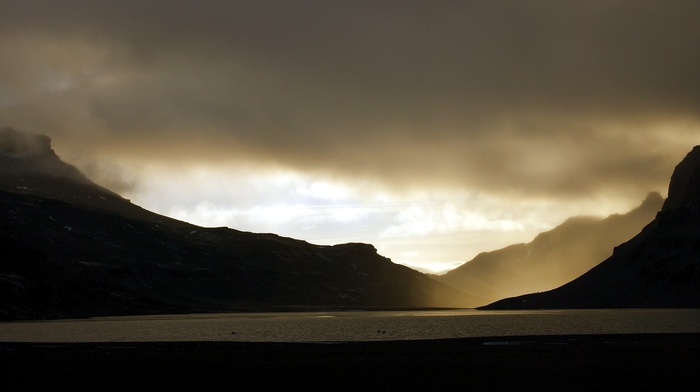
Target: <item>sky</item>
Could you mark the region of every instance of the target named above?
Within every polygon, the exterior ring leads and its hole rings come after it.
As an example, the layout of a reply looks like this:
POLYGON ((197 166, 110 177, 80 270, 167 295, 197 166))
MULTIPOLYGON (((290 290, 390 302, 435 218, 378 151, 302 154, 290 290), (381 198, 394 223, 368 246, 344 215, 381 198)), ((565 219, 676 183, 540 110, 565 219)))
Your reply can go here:
POLYGON ((439 272, 468 261, 478 253, 529 240, 572 216, 623 213, 638 205, 651 190, 666 194, 672 169, 700 140, 700 1, 480 1, 282 0, 198 1, 0 0, 0 126, 51 136, 56 152, 96 181, 150 210, 197 224, 258 232, 271 232, 320 244, 368 242, 394 261, 425 271, 439 272))

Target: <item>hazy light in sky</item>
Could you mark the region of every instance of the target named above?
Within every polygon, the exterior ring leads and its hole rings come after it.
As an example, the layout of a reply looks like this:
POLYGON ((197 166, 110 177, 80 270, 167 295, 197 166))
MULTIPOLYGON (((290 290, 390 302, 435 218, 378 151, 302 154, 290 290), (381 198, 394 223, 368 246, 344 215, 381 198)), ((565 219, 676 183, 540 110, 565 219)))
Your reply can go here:
POLYGON ((700 30, 697 26, 700 2, 677 0, 655 1, 370 1, 160 1, 0 0, 0 125, 50 136, 58 153, 97 181, 150 209, 198 224, 277 233, 319 243, 367 241, 398 263, 447 266, 469 259, 479 252, 522 242, 576 214, 602 215, 622 213, 639 204, 650 190, 665 193, 673 168, 700 139, 700 30))
POLYGON ((595 200, 576 204, 526 200, 511 200, 506 207, 503 201, 484 194, 450 191, 415 192, 403 195, 387 193, 378 185, 371 186, 365 182, 356 188, 349 187, 350 182, 343 183, 286 170, 259 170, 254 172, 228 167, 197 167, 175 172, 170 168, 158 166, 146 166, 139 169, 140 177, 135 186, 127 195, 137 204, 172 217, 207 227, 226 227, 255 232, 272 232, 321 244, 332 244, 348 242, 365 242, 374 244, 380 252, 395 261, 428 272, 440 272, 458 265, 480 252, 531 240, 536 234, 549 229, 571 216, 584 213, 605 215, 633 208, 621 199, 617 203, 603 204, 595 200))

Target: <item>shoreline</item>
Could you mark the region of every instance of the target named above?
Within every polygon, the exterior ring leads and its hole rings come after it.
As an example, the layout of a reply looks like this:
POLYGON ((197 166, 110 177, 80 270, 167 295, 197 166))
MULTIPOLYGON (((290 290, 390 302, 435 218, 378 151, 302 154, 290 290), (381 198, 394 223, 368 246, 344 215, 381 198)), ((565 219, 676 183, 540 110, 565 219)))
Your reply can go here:
POLYGON ((120 342, 98 343, 28 343, 0 342, 0 362, 5 386, 12 386, 14 390, 34 390, 38 389, 96 391, 137 390, 204 390, 243 389, 386 390, 406 389, 411 390, 489 390, 509 388, 541 388, 555 390, 627 389, 656 387, 677 390, 694 390, 700 382, 700 333, 512 336, 431 340, 293 343, 255 342, 120 342))

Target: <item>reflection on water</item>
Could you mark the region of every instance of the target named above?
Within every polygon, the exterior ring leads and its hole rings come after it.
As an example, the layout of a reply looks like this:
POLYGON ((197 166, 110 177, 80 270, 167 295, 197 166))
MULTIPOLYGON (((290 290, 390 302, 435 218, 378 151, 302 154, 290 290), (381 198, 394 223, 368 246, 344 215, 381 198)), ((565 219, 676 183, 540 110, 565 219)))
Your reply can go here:
POLYGON ((81 320, 0 323, 0 341, 31 342, 123 342, 146 341, 245 341, 318 342, 432 339, 470 337, 532 335, 700 332, 700 310, 688 309, 629 309, 625 310, 503 311, 452 310, 446 311, 360 311, 344 312, 208 314, 100 318, 81 320))

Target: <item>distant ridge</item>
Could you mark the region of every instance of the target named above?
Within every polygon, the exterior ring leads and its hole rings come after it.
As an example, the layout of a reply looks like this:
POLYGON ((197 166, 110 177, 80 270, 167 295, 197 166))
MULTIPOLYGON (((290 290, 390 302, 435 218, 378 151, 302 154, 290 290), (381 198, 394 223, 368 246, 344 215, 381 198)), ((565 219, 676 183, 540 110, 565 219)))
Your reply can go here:
POLYGON ((615 246, 631 238, 653 219, 664 203, 662 196, 656 192, 651 192, 638 207, 624 214, 617 214, 602 218, 581 216, 571 218, 553 229, 539 234, 531 243, 511 245, 505 248, 480 254, 470 261, 436 279, 464 292, 467 305, 471 307, 481 306, 503 298, 534 292, 550 290, 574 279, 586 272, 611 255, 615 246))
POLYGON ((484 307, 484 309, 539 309, 574 308, 682 307, 695 308, 700 307, 700 146, 695 146, 675 169, 670 181, 668 198, 654 220, 632 239, 616 248, 613 255, 584 275, 556 289, 542 293, 530 294, 501 300, 484 307))
POLYGON ((53 151, 48 137, 23 133, 5 127, 0 132, 0 286, 0 320, 71 318, 114 315, 247 311, 258 310, 371 309, 460 306, 458 291, 423 274, 383 257, 370 244, 346 244, 323 246, 270 234, 247 233, 227 228, 204 228, 152 213, 93 183, 74 167, 61 161, 53 151))

